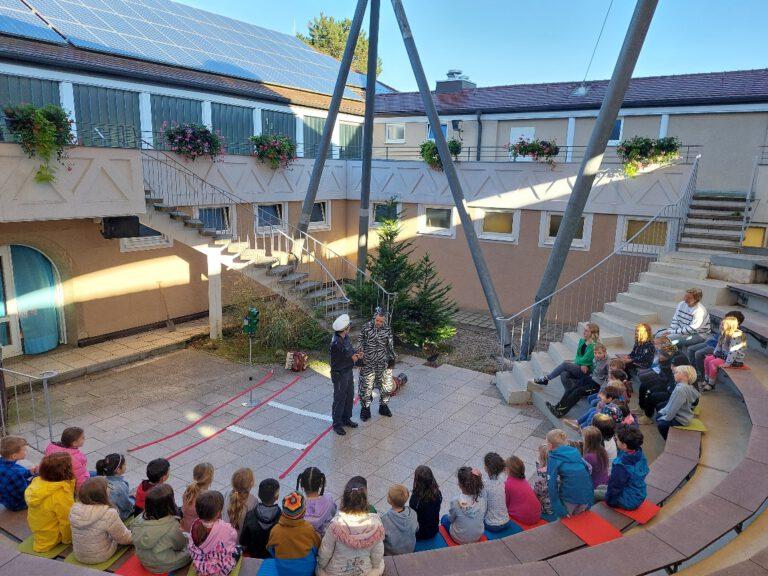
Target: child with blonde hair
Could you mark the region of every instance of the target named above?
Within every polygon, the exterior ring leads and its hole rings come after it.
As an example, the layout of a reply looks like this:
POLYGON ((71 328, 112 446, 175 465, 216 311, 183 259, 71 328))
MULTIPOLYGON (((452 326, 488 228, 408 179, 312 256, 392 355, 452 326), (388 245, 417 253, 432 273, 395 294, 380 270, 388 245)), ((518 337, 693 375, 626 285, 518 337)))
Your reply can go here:
POLYGON ((390 487, 388 491, 387 500, 391 509, 381 515, 381 521, 384 527, 384 555, 396 555, 414 552, 416 544, 416 533, 419 527, 416 511, 407 506, 408 500, 410 495, 408 489, 403 485, 397 484, 390 487))
POLYGON ((564 374, 574 379, 578 379, 591 373, 594 361, 594 346, 599 340, 599 325, 589 322, 584 325, 582 336, 577 345, 575 356, 573 362, 564 362, 559 365, 547 375, 534 379, 534 383, 541 385, 547 385, 549 381, 564 374))
POLYGON ((732 316, 727 316, 720 322, 720 334, 713 353, 706 356, 704 360, 704 376, 705 382, 701 391, 710 391, 714 389, 719 366, 731 367, 741 367, 745 356, 747 343, 745 334, 739 328, 738 319, 732 316))
POLYGON ((675 368, 673 372, 675 381, 675 387, 667 403, 657 413, 657 428, 666 441, 670 426, 686 426, 694 419, 693 406, 698 400, 700 395, 695 386, 697 375, 694 367, 687 365, 682 365, 675 368))
POLYGON ((225 521, 230 523, 240 536, 246 514, 256 506, 258 502, 254 495, 250 494, 255 484, 255 480, 253 472, 250 468, 240 468, 233 473, 231 480, 232 487, 225 497, 226 504, 224 510, 223 517, 225 521))
POLYGON ((578 449, 568 444, 566 434, 561 430, 555 429, 549 431, 546 437, 549 451, 547 471, 548 477, 548 490, 554 514, 561 518, 567 516, 573 516, 590 508, 594 502, 594 491, 590 474, 587 465, 578 449))
POLYGON ((182 514, 181 527, 184 532, 189 532, 193 523, 197 518, 196 507, 196 500, 199 494, 209 489, 214 479, 214 468, 212 464, 206 462, 198 463, 193 469, 193 482, 188 485, 182 497, 182 514))

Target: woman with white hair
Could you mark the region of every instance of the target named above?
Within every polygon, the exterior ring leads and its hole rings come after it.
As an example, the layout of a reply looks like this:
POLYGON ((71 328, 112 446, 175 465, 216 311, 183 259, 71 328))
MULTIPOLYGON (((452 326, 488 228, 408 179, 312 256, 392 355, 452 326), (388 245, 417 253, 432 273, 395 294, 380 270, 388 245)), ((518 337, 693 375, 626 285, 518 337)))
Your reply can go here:
POLYGON ((669 329, 656 335, 666 335, 672 342, 680 347, 687 347, 704 342, 710 331, 710 316, 701 301, 703 294, 700 288, 689 288, 685 293, 683 300, 676 307, 669 329))

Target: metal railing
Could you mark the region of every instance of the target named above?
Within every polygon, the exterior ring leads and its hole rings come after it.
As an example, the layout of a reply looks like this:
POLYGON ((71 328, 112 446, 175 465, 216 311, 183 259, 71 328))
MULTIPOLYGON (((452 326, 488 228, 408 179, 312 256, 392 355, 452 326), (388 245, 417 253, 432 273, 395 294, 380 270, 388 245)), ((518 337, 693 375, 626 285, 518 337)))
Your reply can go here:
POLYGON ((589 320, 593 313, 603 310, 605 304, 616 300, 617 295, 628 290, 630 284, 637 281, 641 273, 646 272, 652 263, 658 260, 661 255, 674 250, 683 227, 696 186, 699 156, 694 161, 680 199, 676 203, 667 205, 634 232, 628 223, 645 221, 644 217, 627 218, 627 228, 624 233, 625 240, 608 255, 584 272, 569 280, 551 294, 511 316, 497 319, 507 324, 511 345, 505 346, 500 341, 500 356, 501 360, 529 359, 529 352, 548 349, 550 343, 561 341, 566 333, 576 330, 580 322, 589 320), (535 314, 535 308, 546 308, 546 314, 535 314), (522 350, 525 342, 530 350, 522 350))
MULTIPOLYGON (((757 181, 761 163, 762 151, 757 155, 754 162, 749 187, 745 196, 745 201, 739 243, 739 248, 743 247, 747 229, 752 215, 756 210, 759 200, 755 201, 755 193, 757 181)), ((767 156, 762 161, 768 160, 767 156)))
MULTIPOLYGON (((244 261, 274 258, 281 264, 294 264, 296 273, 307 275, 300 280, 313 282, 312 287, 305 287, 304 301, 324 317, 351 311, 365 317, 373 313, 374 308, 379 307, 391 318, 395 296, 372 278, 370 272, 359 269, 355 264, 313 236, 289 224, 283 214, 276 214, 209 183, 166 152, 147 147, 152 145, 145 141, 146 148, 142 149, 143 175, 146 187, 154 197, 162 199, 163 203, 182 211, 186 208, 221 206, 227 207, 225 219, 229 227, 227 238, 244 261), (368 305, 351 305, 347 292, 350 284, 360 286, 364 281, 374 293, 368 305), (243 224, 229 214, 229 209, 248 216, 243 224)), ((206 230, 216 238, 218 230, 206 230)))
POLYGON ((12 434, 22 436, 40 452, 40 441, 53 441, 53 420, 52 405, 49 388, 49 380, 55 376, 56 372, 46 372, 38 376, 31 375, 5 368, 0 368, 0 437, 12 434))

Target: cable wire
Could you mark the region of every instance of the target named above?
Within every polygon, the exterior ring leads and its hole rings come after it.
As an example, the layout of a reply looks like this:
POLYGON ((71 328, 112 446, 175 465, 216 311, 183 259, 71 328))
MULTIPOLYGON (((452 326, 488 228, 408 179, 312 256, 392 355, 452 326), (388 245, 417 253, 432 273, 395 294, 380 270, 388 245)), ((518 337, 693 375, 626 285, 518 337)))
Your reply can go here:
POLYGON ((592 64, 600 41, 602 36, 613 4, 613 0, 610 0, 610 2, 607 10, 599 33, 597 38, 585 73, 584 78, 581 85, 584 86, 590 69, 592 64))

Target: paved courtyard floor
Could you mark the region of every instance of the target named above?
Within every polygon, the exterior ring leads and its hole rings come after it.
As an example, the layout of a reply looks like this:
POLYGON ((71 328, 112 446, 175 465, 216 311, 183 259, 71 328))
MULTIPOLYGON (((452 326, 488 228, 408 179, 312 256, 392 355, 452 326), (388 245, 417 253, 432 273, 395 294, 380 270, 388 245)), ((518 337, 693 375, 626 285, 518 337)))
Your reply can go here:
MULTIPOLYGON (((278 366, 244 366, 201 351, 186 349, 98 374, 89 375, 53 387, 54 437, 66 426, 77 425, 86 429, 85 450, 92 470, 97 459, 111 452, 122 452, 178 430, 249 386, 259 381, 272 368, 275 374, 252 393, 254 403, 275 397, 229 429, 171 460, 171 483, 180 501, 182 489, 191 481, 193 465, 207 460, 216 466, 214 489, 226 490, 232 473, 241 466, 252 467, 258 482, 267 477, 278 478, 302 454, 302 450, 328 428, 332 389, 328 376, 308 369, 293 386, 285 388, 298 376, 278 366)), ((345 436, 328 433, 281 482, 283 493, 295 487, 297 474, 307 466, 317 466, 328 476, 328 493, 337 498, 349 477, 360 474, 368 478, 370 499, 378 509, 386 510, 386 492, 391 483, 404 483, 410 488, 414 468, 421 463, 431 466, 444 494, 444 509, 457 493, 455 470, 464 464, 481 468, 484 453, 495 450, 505 458, 515 453, 525 462, 528 475, 533 475, 537 450, 550 426, 535 408, 505 405, 491 383, 492 376, 449 365, 431 369, 415 358, 405 356, 394 371, 408 374, 408 385, 391 400, 392 418, 379 417, 374 403, 373 418, 345 436)), ((184 433, 128 455, 127 479, 133 489, 143 477, 147 461, 167 456, 225 427, 249 409, 240 404, 247 396, 233 402, 184 433)), ((47 430, 39 429, 41 447, 47 440, 47 430)))

